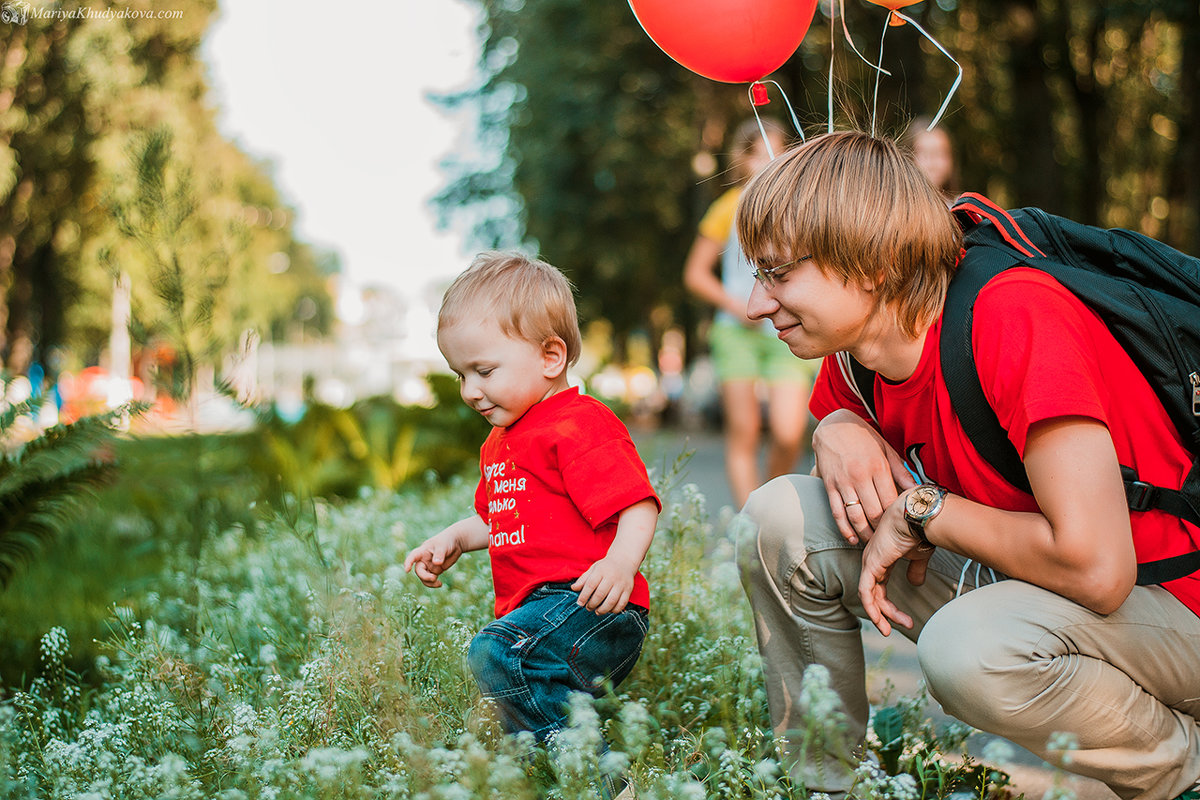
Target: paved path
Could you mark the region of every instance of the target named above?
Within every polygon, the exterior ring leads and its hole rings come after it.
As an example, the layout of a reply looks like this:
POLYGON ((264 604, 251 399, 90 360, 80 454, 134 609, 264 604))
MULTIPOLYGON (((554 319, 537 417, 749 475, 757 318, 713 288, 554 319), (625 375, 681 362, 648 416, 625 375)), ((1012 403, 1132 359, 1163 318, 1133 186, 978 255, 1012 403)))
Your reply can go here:
MULTIPOLYGON (((685 431, 631 427, 631 431, 640 453, 649 467, 661 474, 684 455, 683 483, 694 483, 707 498, 710 517, 715 522, 727 517, 733 510, 733 500, 725 475, 721 434, 710 430, 685 431)), ((898 634, 885 638, 869 625, 864 625, 864 644, 869 667, 868 681, 873 699, 879 697, 889 682, 894 687, 896 695, 910 695, 916 693, 921 676, 914 644, 898 634)), ((1029 800, 1038 800, 1058 781, 1059 785, 1074 792, 1077 800, 1114 800, 1117 796, 1100 782, 1058 774, 1031 752, 1007 742, 1014 754, 1009 762, 994 765, 1009 771, 1019 792, 1023 792, 1029 800)), ((977 756, 989 742, 999 738, 981 733, 972 738, 971 752, 977 756)), ((936 720, 947 720, 931 700, 930 714, 936 720)), ((807 472, 811 467, 811 456, 806 456, 798 471, 807 472)))

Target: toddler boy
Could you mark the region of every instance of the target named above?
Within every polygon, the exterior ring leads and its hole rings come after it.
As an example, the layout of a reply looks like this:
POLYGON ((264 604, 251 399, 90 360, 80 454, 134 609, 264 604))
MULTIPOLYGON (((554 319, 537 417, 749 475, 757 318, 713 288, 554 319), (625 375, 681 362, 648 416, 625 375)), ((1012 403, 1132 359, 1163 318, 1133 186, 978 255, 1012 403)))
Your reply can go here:
POLYGON ((554 266, 513 253, 484 253, 450 285, 438 318, 438 346, 459 379, 463 400, 494 426, 481 449, 481 478, 475 494, 475 514, 448 527, 413 550, 404 562, 428 587, 441 587, 440 576, 465 552, 487 548, 492 562, 496 620, 483 628, 470 644, 468 662, 484 696, 494 701, 506 732, 531 731, 540 743, 565 726, 568 696, 576 691, 598 694, 605 678, 615 686, 629 674, 639 655, 647 629, 649 590, 639 568, 649 548, 661 506, 624 424, 604 405, 568 386, 566 370, 580 355, 581 340, 570 282, 554 266))

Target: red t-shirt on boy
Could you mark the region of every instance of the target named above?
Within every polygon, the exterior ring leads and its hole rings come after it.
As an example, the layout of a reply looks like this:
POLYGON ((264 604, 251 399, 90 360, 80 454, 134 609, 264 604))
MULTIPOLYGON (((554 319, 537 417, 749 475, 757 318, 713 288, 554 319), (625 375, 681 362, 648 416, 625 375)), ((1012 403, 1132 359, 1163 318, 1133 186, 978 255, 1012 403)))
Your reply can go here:
MULTIPOLYGON (((535 588, 549 582, 573 581, 606 555, 616 533, 618 512, 649 497, 662 509, 626 427, 605 405, 571 387, 537 403, 508 428, 493 428, 481 449, 481 479, 475 494, 475 510, 489 525, 496 617, 512 611, 535 588)), ((649 608, 648 583, 638 572, 629 602, 649 608)))
MULTIPOLYGON (((1082 416, 1097 420, 1109 427, 1119 462, 1136 470, 1140 480, 1163 487, 1179 488, 1191 467, 1191 459, 1167 413, 1147 381, 1096 314, 1052 277, 1033 269, 1017 267, 990 281, 978 295, 974 313, 973 346, 982 387, 1019 454, 1024 457, 1028 431, 1034 423, 1064 416, 1082 416)), ((929 330, 917 371, 900 384, 876 379, 874 393, 881 434, 919 474, 946 487, 952 492, 993 507, 1017 511, 1037 511, 1035 499, 1011 486, 976 452, 953 411, 942 375, 939 349, 941 318, 929 330)), ((1200 528, 1160 511, 1130 512, 1137 561, 1146 562, 1190 552, 1200 543, 1200 528)), ((825 359, 809 405, 818 419, 839 408, 851 409, 869 421, 869 414, 849 386, 834 356, 825 359)), ((1200 616, 1200 574, 1163 584, 1166 589, 1200 616)))

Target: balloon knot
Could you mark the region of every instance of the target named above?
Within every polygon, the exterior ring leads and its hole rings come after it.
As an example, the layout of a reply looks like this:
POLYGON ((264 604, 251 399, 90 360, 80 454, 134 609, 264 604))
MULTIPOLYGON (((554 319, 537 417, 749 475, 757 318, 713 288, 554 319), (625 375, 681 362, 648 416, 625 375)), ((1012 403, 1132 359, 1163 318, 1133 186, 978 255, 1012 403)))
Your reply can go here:
POLYGON ((762 106, 771 103, 768 93, 767 87, 761 82, 754 82, 751 87, 751 101, 754 106, 762 106))

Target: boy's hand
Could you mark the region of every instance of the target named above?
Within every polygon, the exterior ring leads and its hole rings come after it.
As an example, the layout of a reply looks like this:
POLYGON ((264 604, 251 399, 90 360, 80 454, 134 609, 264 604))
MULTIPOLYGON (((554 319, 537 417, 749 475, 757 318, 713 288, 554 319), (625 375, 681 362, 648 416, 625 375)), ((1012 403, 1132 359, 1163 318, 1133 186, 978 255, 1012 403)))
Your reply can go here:
POLYGON ((417 577, 428 587, 438 588, 443 585, 438 576, 450 568, 464 552, 458 540, 451 530, 447 529, 430 538, 408 554, 404 563, 405 572, 413 571, 414 566, 417 577))
POLYGON ((632 591, 637 568, 626 563, 611 554, 596 562, 571 585, 572 590, 580 593, 578 603, 599 614, 618 613, 625 609, 632 591))
POLYGON ((903 516, 904 500, 903 494, 885 512, 879 526, 864 548, 862 569, 858 591, 864 610, 870 620, 884 636, 889 635, 894 624, 912 629, 913 620, 887 597, 887 583, 895 566, 902 559, 908 559, 907 578, 911 585, 918 586, 924 583, 929 561, 936 548, 931 544, 922 542, 911 533, 903 516))
POLYGON ((893 504, 901 492, 918 484, 908 472, 901 457, 880 435, 876 430, 855 413, 846 409, 840 409, 826 416, 813 432, 812 446, 815 457, 816 473, 822 478, 829 498, 832 515, 842 536, 851 544, 869 541, 887 509, 893 504))

